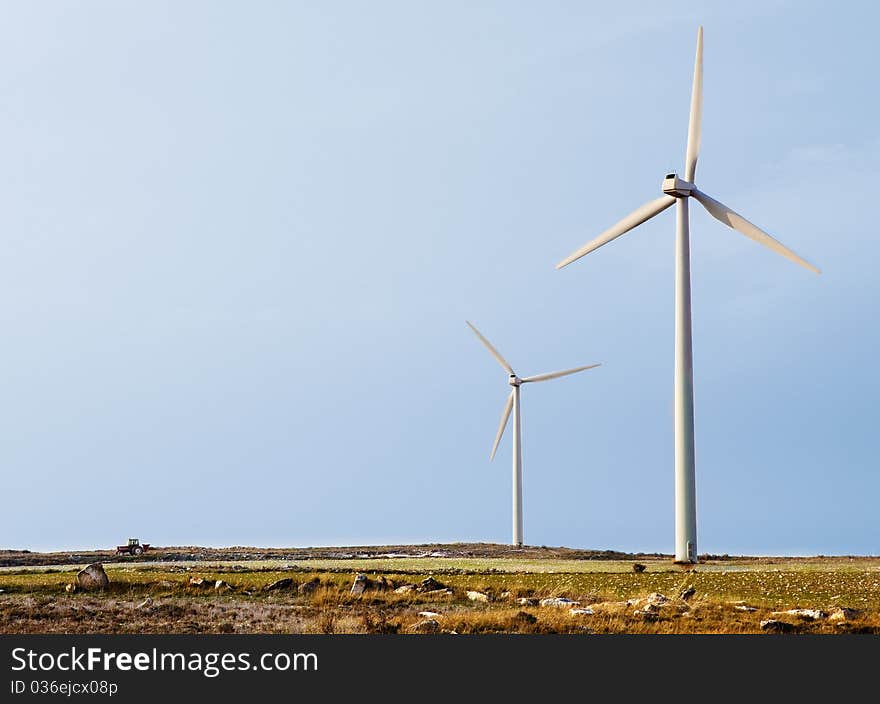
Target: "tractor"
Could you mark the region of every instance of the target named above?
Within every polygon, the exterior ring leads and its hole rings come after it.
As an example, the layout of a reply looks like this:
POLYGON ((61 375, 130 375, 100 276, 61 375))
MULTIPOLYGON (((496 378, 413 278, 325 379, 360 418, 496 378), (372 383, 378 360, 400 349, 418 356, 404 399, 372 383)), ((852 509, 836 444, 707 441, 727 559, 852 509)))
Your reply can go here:
POLYGON ((116 555, 123 555, 138 556, 142 554, 147 550, 151 549, 151 544, 141 544, 138 538, 129 538, 127 545, 116 546, 116 555))

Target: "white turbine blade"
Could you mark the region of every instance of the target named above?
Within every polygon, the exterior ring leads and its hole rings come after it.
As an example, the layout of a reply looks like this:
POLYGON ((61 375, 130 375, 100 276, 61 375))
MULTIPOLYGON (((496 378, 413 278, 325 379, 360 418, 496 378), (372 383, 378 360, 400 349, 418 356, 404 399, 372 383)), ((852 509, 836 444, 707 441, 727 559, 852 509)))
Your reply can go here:
POLYGON ((629 215, 624 218, 590 242, 556 265, 556 270, 564 267, 643 223, 672 205, 676 199, 668 194, 645 204, 629 215))
POLYGON ((701 25, 698 29, 696 54, 695 61, 689 121, 685 168, 685 181, 694 182, 695 171, 700 149, 702 109, 702 89, 703 85, 702 70, 703 36, 703 29, 701 25))
POLYGON ((765 232, 728 207, 695 188, 691 194, 697 199, 712 216, 733 229, 792 261, 818 274, 821 273, 819 269, 802 258, 765 232))
POLYGON ((508 398, 503 411, 501 419, 490 456, 490 462, 494 459, 497 449, 505 429, 513 406, 515 390, 512 390, 508 398))
POLYGON ((602 364, 594 364, 561 371, 553 372, 533 376, 522 379, 522 383, 539 382, 553 379, 580 372, 600 366, 602 364))
POLYGON ((467 324, 482 342, 492 355, 507 372, 509 374, 515 374, 509 364, 492 345, 469 321, 466 321, 467 324))

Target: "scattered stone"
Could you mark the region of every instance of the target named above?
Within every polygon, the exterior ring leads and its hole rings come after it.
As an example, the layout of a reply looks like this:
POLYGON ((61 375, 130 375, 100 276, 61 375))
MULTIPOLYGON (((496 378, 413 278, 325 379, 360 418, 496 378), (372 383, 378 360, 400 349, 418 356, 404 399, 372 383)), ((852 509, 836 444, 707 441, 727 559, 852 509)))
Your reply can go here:
POLYGON ((91 563, 77 573, 76 583, 78 587, 86 591, 106 589, 109 585, 109 580, 105 572, 101 563, 91 563))
POLYGON ((537 598, 529 597, 523 597, 516 600, 518 605, 525 606, 536 606, 539 604, 539 600, 537 598))
POLYGON ((684 601, 688 601, 696 593, 696 589, 691 585, 689 585, 681 591, 679 595, 679 598, 684 601))
POLYGON ((445 589, 445 586, 432 577, 428 577, 421 581, 417 587, 417 591, 422 592, 430 592, 445 589))
POLYGON ((418 622, 409 628, 410 632, 417 633, 436 633, 440 631, 440 625, 435 619, 425 619, 425 620, 418 622))
POLYGON ((859 615, 858 611, 854 609, 843 607, 839 607, 832 612, 828 617, 828 622, 842 622, 851 620, 855 618, 859 615))
POLYGON ((152 598, 148 597, 144 600, 144 601, 139 604, 138 604, 136 608, 140 609, 150 607, 153 603, 153 602, 152 598))
POLYGON ((406 594, 411 592, 416 589, 416 585, 412 584, 406 584, 394 589, 394 593, 401 594, 406 594))
POLYGON ((298 593, 305 595, 309 595, 313 593, 317 590, 320 585, 320 579, 316 577, 298 586, 298 593))
POLYGON ((788 609, 790 610, 772 612, 770 616, 778 616, 785 615, 798 617, 808 621, 813 621, 823 619, 827 617, 827 613, 818 609, 788 609))
POLYGON ((631 598, 626 601, 625 604, 628 607, 635 607, 639 606, 642 602, 643 600, 640 598, 631 598))
POLYGON ((362 595, 371 585, 370 581, 365 574, 357 574, 351 587, 350 594, 356 596, 362 595))
POLYGON ((503 591, 499 596, 500 599, 508 599, 511 597, 511 593, 508 591, 503 591))
POLYGON ((647 566, 641 563, 633 563, 632 568, 634 573, 641 573, 645 571, 647 566))
POLYGON ((670 600, 667 597, 660 593, 650 593, 646 599, 646 603, 649 605, 660 607, 668 604, 670 600))
POLYGON ((794 625, 781 621, 773 619, 768 619, 760 621, 760 628, 764 631, 776 633, 787 633, 794 630, 794 625))
POLYGON ((537 617, 527 612, 523 611, 519 611, 512 619, 514 623, 525 624, 531 625, 538 621, 537 617))
POLYGON ((77 591, 77 585, 74 583, 70 583, 65 586, 65 591, 68 593, 73 593, 77 591))
POLYGON ((734 606, 735 610, 743 612, 750 612, 748 613, 754 612, 757 610, 756 608, 748 605, 743 604, 739 604, 734 606))
POLYGON ((540 600, 540 606, 545 607, 568 608, 579 605, 579 602, 563 597, 551 597, 540 600))
POLYGON ((491 600, 488 595, 484 593, 475 591, 467 591, 466 594, 468 599, 472 601, 483 603, 487 603, 491 600))
POLYGON ((659 620, 659 616, 656 611, 656 607, 647 607, 641 610, 635 610, 632 615, 638 617, 646 621, 649 621, 653 622, 659 620))
POLYGON ((265 591, 270 591, 281 590, 290 588, 293 584, 293 578, 282 578, 271 583, 266 585, 264 588, 265 591))
POLYGON ((421 611, 418 615, 425 619, 433 619, 441 616, 441 614, 437 612, 429 611, 421 611))
POLYGON ((214 587, 215 591, 220 592, 228 592, 234 590, 228 583, 223 580, 216 580, 214 587))
POLYGON ((189 586, 200 587, 206 586, 206 582, 203 578, 192 576, 189 580, 189 586))
POLYGON ((569 611, 572 616, 585 615, 594 615, 594 610, 591 608, 573 608, 569 611))

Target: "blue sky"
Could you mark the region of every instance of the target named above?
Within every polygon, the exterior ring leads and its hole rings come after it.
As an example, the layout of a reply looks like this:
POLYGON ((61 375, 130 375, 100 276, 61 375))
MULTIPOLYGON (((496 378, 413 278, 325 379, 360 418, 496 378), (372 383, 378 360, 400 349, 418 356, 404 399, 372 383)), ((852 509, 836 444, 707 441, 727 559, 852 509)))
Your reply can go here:
POLYGON ((705 25, 704 123, 697 183, 824 269, 819 278, 732 232, 694 206, 692 228, 699 550, 718 553, 873 554, 880 552, 876 410, 880 247, 874 232, 880 108, 875 92, 877 9, 870 3, 758 2, 664 6, 651 2, 469 3, 114 2, 5 4, 0 37, 0 325, 0 463, 4 474, 0 547, 40 549, 110 546, 132 534, 155 544, 287 546, 469 540, 506 542, 510 536, 510 437, 491 464, 487 459, 507 388, 505 376, 463 323, 472 320, 523 375, 601 361, 602 368, 523 390, 526 543, 670 552, 673 544, 672 383, 674 214, 670 211, 561 272, 553 264, 658 192, 667 170, 682 171, 696 27, 705 25))

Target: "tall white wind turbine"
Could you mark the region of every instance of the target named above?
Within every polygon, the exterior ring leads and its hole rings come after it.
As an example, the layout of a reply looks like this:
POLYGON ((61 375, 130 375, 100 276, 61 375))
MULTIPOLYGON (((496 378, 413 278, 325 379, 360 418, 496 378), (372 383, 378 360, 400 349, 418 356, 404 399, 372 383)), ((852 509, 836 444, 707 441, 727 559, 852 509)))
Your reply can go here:
POLYGON ((693 183, 700 145, 702 104, 702 65, 703 31, 701 26, 698 31, 685 163, 684 180, 674 173, 667 174, 662 183, 663 196, 642 206, 559 263, 557 269, 567 265, 622 235, 676 203, 675 288, 674 452, 675 478, 675 562, 689 563, 697 561, 692 347, 689 230, 688 198, 693 197, 714 217, 726 225, 796 263, 818 274, 819 270, 730 208, 698 189, 693 183))
POLYGON ((600 366, 600 364, 594 364, 561 371, 553 372, 522 378, 518 377, 509 364, 484 336, 470 322, 466 321, 468 325, 494 358, 508 374, 508 382, 512 389, 505 404, 490 456, 490 461, 494 459, 499 444, 507 424, 512 410, 514 415, 513 428, 512 482, 513 486, 513 527, 512 546, 523 546, 522 491, 522 459, 521 436, 520 388, 522 384, 545 381, 569 375, 600 366))

